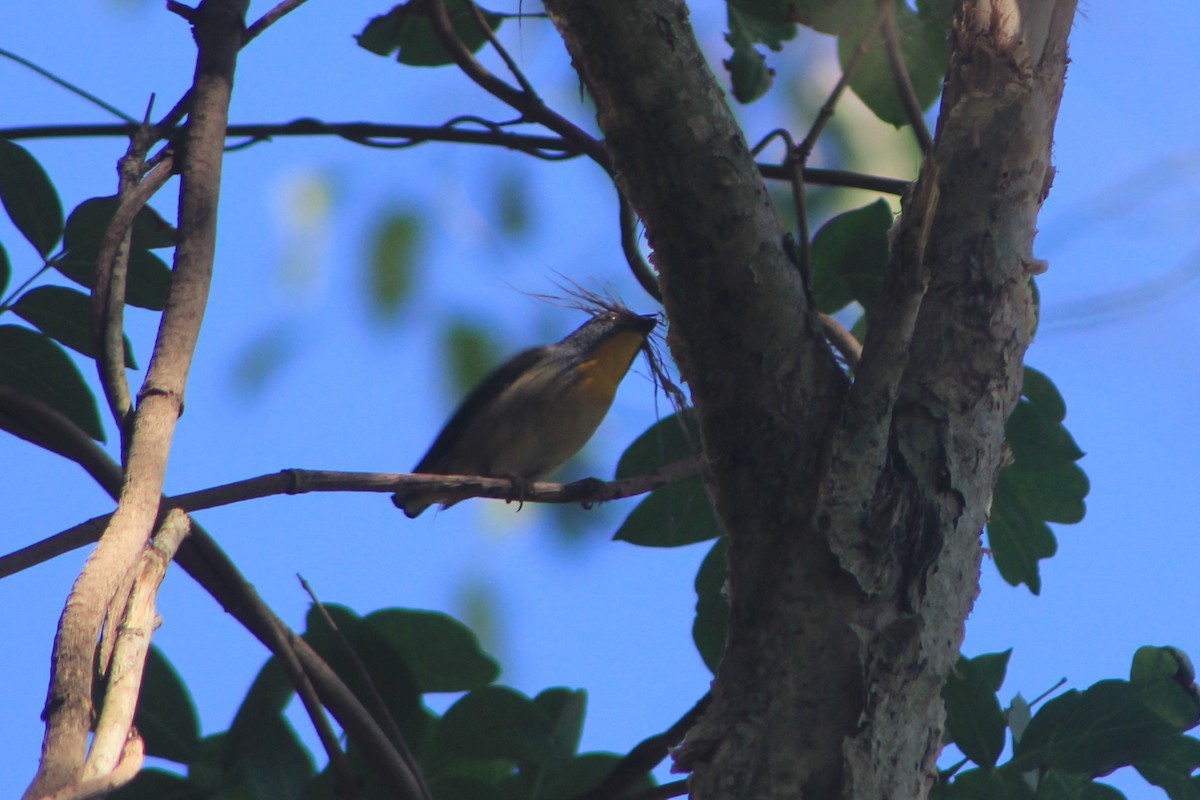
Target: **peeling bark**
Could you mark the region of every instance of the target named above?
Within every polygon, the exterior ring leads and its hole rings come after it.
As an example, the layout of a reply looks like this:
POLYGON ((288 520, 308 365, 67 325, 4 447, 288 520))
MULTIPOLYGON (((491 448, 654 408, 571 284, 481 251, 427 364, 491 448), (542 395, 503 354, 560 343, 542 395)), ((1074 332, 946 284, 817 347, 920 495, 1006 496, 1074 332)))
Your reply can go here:
POLYGON ((602 0, 545 0, 595 104, 618 181, 646 225, 671 326, 668 340, 693 397, 711 470, 709 489, 729 537, 731 630, 710 706, 677 755, 677 765, 691 770, 692 795, 702 798, 922 798, 933 784, 944 714, 939 692, 963 637, 963 624, 978 588, 981 531, 1002 457, 1004 424, 1019 395, 1022 357, 1031 333, 1030 267, 1036 216, 1049 185, 1051 136, 1061 94, 1074 0, 962 0, 953 26, 951 60, 933 152, 905 205, 887 281, 853 386, 848 388, 819 333, 804 279, 789 258, 784 234, 718 86, 696 46, 683 4, 667 0, 617 5, 602 0))

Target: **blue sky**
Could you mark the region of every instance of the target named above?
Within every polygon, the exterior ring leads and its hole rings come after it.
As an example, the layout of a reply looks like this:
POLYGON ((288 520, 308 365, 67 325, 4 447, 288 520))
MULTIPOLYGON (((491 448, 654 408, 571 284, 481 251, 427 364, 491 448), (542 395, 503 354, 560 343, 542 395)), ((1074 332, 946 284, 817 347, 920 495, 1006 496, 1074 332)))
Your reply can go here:
MULTIPOLYGON (((615 236, 615 206, 602 174, 588 163, 532 164, 521 155, 446 145, 379 152, 332 140, 279 140, 227 156, 216 279, 167 478, 167 491, 182 492, 290 467, 400 471, 415 463, 457 400, 440 369, 435 329, 451 318, 485 321, 505 352, 562 336, 581 320, 524 294, 551 291, 553 270, 609 288, 641 312, 655 310, 624 269, 615 236), (360 295, 365 234, 376 215, 394 207, 427 213, 416 300, 395 324, 371 323, 360 295), (239 390, 234 368, 252 342, 286 334, 295 346, 259 392, 239 390), (500 180, 524 186, 532 228, 514 240, 499 230, 500 180)), ((1200 15, 1190 4, 1125 5, 1086 3, 1076 23, 1055 152, 1058 174, 1034 251, 1051 265, 1040 281, 1044 324, 1026 359, 1060 387, 1092 487, 1084 523, 1056 528, 1060 553, 1042 565, 1042 597, 1006 586, 987 563, 964 649, 969 655, 1014 647, 1004 694, 1036 696, 1065 676, 1073 687, 1124 675, 1139 644, 1171 644, 1199 656, 1194 505, 1200 493, 1200 352, 1199 293, 1200 127, 1192 83, 1200 64, 1191 36, 1200 15)), ((691 645, 692 577, 706 546, 654 552, 607 541, 626 505, 575 513, 595 522, 573 546, 554 536, 549 512, 477 502, 408 522, 382 494, 273 498, 203 513, 200 518, 281 616, 300 627, 307 602, 294 577, 300 572, 324 599, 365 611, 390 605, 441 609, 457 615, 482 602, 498 632, 490 645, 506 669, 501 680, 531 694, 554 684, 589 690, 584 748, 622 751, 671 722, 706 690, 709 677, 691 645)), ((241 58, 231 118, 238 122, 318 119, 434 123, 471 110, 505 116, 453 70, 410 71, 356 48, 351 37, 386 4, 312 2, 255 42, 241 58)), ((193 52, 187 26, 155 4, 83 3, 56 15, 35 4, 9 4, 0 43, 136 116, 154 91, 161 112, 188 86, 193 52)), ((83 551, 0 582, 6 657, 0 660, 0 740, 7 744, 0 796, 15 796, 32 774, 41 736, 40 712, 54 627, 83 551)), ((161 594, 159 643, 192 687, 206 733, 223 729, 266 653, 181 572, 173 569, 161 594)), ((110 509, 111 503, 76 466, 1 436, 0 548, 12 550, 110 509)), ((27 142, 54 179, 67 210, 87 197, 112 193, 121 141, 27 142)), ((9 61, 0 60, 0 126, 110 120, 104 114, 9 61)), ((587 454, 563 476, 610 475, 621 449, 667 408, 644 378, 633 375, 587 454)), ((537 21, 505 25, 506 43, 552 104, 576 108, 578 88, 559 45, 537 21)), ((18 278, 33 269, 35 257, 5 221, 0 230, 18 278)), ((148 360, 155 319, 131 310, 129 333, 141 362, 148 360)), ((696 12, 699 32, 714 58, 721 56, 722 21, 707 7, 696 12)), ((762 105, 744 114, 751 141, 770 130, 779 106, 762 105)), ((1113 777, 1131 798, 1161 796, 1138 780, 1113 777)), ((902 175, 892 143, 878 171, 902 175)), ((175 201, 167 192, 154 203, 169 218, 175 201)))

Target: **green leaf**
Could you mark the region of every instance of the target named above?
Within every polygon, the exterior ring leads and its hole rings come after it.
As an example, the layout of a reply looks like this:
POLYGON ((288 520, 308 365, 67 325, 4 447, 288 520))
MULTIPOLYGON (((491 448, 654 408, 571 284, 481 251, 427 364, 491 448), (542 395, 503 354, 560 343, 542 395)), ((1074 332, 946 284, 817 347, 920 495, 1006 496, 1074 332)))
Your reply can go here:
POLYGON ((1083 692, 1072 690, 1046 703, 1033 718, 1015 749, 1011 765, 1017 770, 1054 769, 1097 775, 1152 757, 1161 748, 1169 745, 1179 734, 1142 702, 1137 687, 1124 681, 1106 680, 1097 683, 1083 692))
POLYGON ((369 269, 366 296, 368 306, 378 320, 390 320, 396 318, 411 294, 414 269, 413 265, 417 254, 420 229, 420 220, 415 214, 404 211, 392 211, 377 221, 370 237, 368 264, 369 269))
POLYGON ((954 742, 964 755, 980 766, 994 767, 1005 744, 1006 721, 995 694, 993 661, 977 662, 960 657, 956 667, 948 677, 942 691, 947 713, 946 724, 954 742))
MULTIPOLYGON (((1021 775, 1006 769, 972 769, 958 773, 948 787, 943 788, 935 795, 943 800, 1035 800, 1034 790, 1026 783, 1021 775)), ((932 792, 931 798, 935 796, 932 792)))
POLYGON ((892 211, 886 201, 878 200, 864 207, 840 214, 829 221, 817 232, 812 245, 812 273, 814 302, 822 313, 834 313, 856 300, 870 316, 882 288, 889 257, 888 233, 893 221, 892 211))
MULTIPOLYGON (((900 48, 918 103, 923 110, 929 108, 937 97, 947 68, 949 49, 948 39, 949 27, 934 15, 916 13, 903 3, 895 3, 896 25, 900 48)), ((880 119, 897 127, 909 124, 909 119, 899 98, 881 34, 870 38, 867 51, 849 85, 854 92, 880 119)), ((838 40, 839 60, 844 70, 857 48, 871 15, 863 14, 859 25, 840 33, 838 40)))
POLYGON ((464 321, 455 321, 445 328, 442 339, 443 358, 448 365, 454 388, 454 395, 464 396, 472 389, 498 364, 500 359, 493 344, 492 338, 480 326, 464 321))
POLYGON ((421 692, 459 692, 486 686, 499 676, 499 665, 483 652, 475 635, 470 629, 450 616, 437 612, 396 608, 373 612, 362 620, 362 624, 368 626, 393 646, 407 665, 421 692))
POLYGON ((63 233, 63 210, 55 188, 41 165, 26 149, 7 139, 0 139, 0 198, 8 215, 17 229, 43 257, 48 256, 63 233))
POLYGON ((727 4, 727 19, 729 31, 725 38, 732 49, 731 57, 723 62, 731 77, 733 95, 739 102, 748 103, 761 97, 771 86, 775 72, 766 65, 766 60, 754 45, 762 43, 774 51, 781 50, 783 42, 794 39, 797 27, 791 17, 789 5, 782 0, 730 0, 727 4))
POLYGON ((553 741, 553 724, 538 705, 523 695, 507 687, 489 686, 471 691, 449 708, 438 723, 436 735, 442 751, 464 757, 489 759, 498 758, 526 764, 537 764, 552 758, 555 752, 553 741))
POLYGON ((1200 779, 1192 776, 1200 767, 1200 740, 1187 736, 1180 736, 1150 755, 1136 761, 1134 766, 1146 781, 1164 789, 1172 800, 1198 800, 1200 796, 1200 779))
POLYGON ((714 513, 706 490, 700 477, 696 476, 654 490, 633 509, 613 536, 614 540, 647 547, 677 547, 713 539, 720 535, 721 527, 714 513))
MULTIPOLYGON (((17 315, 60 343, 84 355, 94 359, 97 355, 91 328, 91 298, 73 289, 57 286, 48 285, 33 288, 19 298, 12 309, 17 315)), ((128 337, 124 337, 124 351, 125 367, 132 369, 137 369, 128 337)))
MULTIPOLYGON (((164 308, 171 284, 171 271, 160 257, 146 249, 132 249, 129 255, 126 282, 126 304, 159 312, 164 308)), ((53 260, 51 264, 66 277, 89 290, 93 288, 95 281, 95 265, 98 253, 94 246, 85 245, 81 249, 68 251, 53 260)))
POLYGON ((1143 702, 1162 719, 1180 731, 1194 727, 1200 720, 1200 694, 1195 683, 1195 672, 1190 660, 1183 652, 1173 647, 1142 646, 1135 654, 1131 668, 1131 682, 1139 688, 1143 702))
POLYGON ((690 409, 659 420, 627 447, 619 460, 615 474, 615 479, 624 479, 652 471, 672 463, 684 457, 701 451, 699 428, 690 409))
POLYGON ((1040 591, 1039 560, 1054 555, 1056 542, 1046 522, 1072 523, 1080 521, 1085 513, 1084 499, 1090 488, 1086 475, 1075 463, 1083 454, 1062 424, 1066 411, 1061 395, 1045 375, 1026 366, 1024 373, 1023 396, 1007 422, 1006 435, 1013 454, 1013 463, 1002 470, 995 487, 987 530, 989 545, 1001 576, 1012 585, 1026 583, 1035 595, 1040 591))
POLYGON ((151 645, 147 657, 135 719, 135 724, 145 743, 146 754, 184 764, 189 763, 198 751, 200 739, 199 721, 188 689, 167 659, 157 647, 151 645))
POLYGON ((791 4, 791 15, 796 21, 809 26, 820 32, 836 35, 845 31, 860 29, 875 13, 875 4, 873 0, 794 0, 791 4))
MULTIPOLYGON (((440 66, 454 63, 452 58, 442 45, 435 32, 426 11, 427 5, 419 0, 414 0, 394 7, 387 15, 373 17, 356 37, 359 46, 378 55, 387 56, 396 51, 399 63, 415 66, 440 66)), ((471 53, 478 51, 488 39, 476 18, 471 0, 445 0, 444 5, 452 27, 460 40, 471 53)), ((491 31, 497 30, 503 19, 500 15, 479 9, 491 31)))
POLYGON ((728 574, 727 559, 728 538, 722 535, 717 541, 703 560, 695 578, 694 586, 697 597, 695 618, 693 624, 693 641, 705 665, 715 675, 724 652, 728 629, 729 605, 724 592, 724 586, 728 574))
POLYGON ((141 770, 131 782, 108 794, 109 800, 205 800, 211 797, 209 790, 184 777, 158 769, 146 768, 141 770))
MULTIPOLYGON (((63 236, 63 250, 97 250, 107 227, 119 205, 117 196, 103 196, 85 200, 73 210, 67 219, 63 236)), ((151 206, 144 206, 135 217, 132 227, 131 249, 153 249, 173 247, 177 239, 177 230, 163 219, 151 206)))
POLYGON ((976 676, 991 693, 998 693, 1003 684, 1012 650, 1011 648, 1002 652, 984 654, 968 659, 976 676))
MULTIPOLYGON (((540 800, 570 800, 584 794, 597 787, 621 760, 618 755, 607 753, 585 753, 545 771, 541 776, 540 789, 535 796, 540 800)), ((654 784, 648 776, 643 778, 627 790, 627 796, 648 789, 654 784)))
POLYGON ((0 325, 0 384, 24 392, 54 408, 70 419, 88 435, 100 442, 106 441, 97 410, 96 402, 79 371, 68 355, 48 337, 23 327, 10 325, 0 325))

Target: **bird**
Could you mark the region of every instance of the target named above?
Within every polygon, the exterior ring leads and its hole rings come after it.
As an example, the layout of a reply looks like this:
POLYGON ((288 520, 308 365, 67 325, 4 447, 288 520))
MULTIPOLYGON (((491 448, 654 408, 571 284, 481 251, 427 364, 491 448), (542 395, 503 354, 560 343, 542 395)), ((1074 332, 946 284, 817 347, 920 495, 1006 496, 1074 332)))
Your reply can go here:
MULTIPOLYGON (((520 351, 488 375, 461 403, 412 472, 422 474, 506 477, 517 483, 541 480, 560 468, 590 440, 609 410, 617 388, 658 322, 655 315, 640 315, 618 306, 608 306, 559 342, 520 351)), ((447 508, 465 497, 449 492, 429 492, 415 488, 396 491, 391 500, 411 519, 436 502, 447 508)))

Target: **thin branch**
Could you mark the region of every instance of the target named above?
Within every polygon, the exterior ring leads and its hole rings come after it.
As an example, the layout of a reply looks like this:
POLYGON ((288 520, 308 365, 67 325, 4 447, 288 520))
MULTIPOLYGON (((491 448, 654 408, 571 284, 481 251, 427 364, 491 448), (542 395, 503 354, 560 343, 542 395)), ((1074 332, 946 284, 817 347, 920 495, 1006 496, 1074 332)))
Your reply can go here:
POLYGON ((637 228, 637 216, 632 206, 618 188, 620 237, 621 249, 636 280, 650 296, 661 304, 662 298, 657 277, 642 256, 638 243, 637 228))
POLYGON ((622 796, 619 800, 664 800, 685 795, 690 791, 689 783, 686 779, 682 779, 653 787, 637 792, 622 796))
POLYGON ((863 346, 853 334, 832 317, 819 312, 818 319, 825 337, 830 341, 845 360, 848 367, 852 370, 856 370, 862 355, 863 346))
POLYGON ((546 106, 538 97, 519 90, 496 77, 481 64, 459 39, 448 16, 443 0, 428 0, 429 18, 435 33, 458 67, 480 87, 522 114, 525 118, 538 123, 560 135, 611 174, 612 168, 607 151, 601 142, 546 106))
POLYGON ((243 48, 268 28, 284 16, 301 6, 307 0, 282 0, 247 28, 243 36, 242 44, 243 48))
POLYGON ((900 46, 896 20, 895 0, 878 0, 880 7, 885 9, 882 31, 885 49, 896 90, 903 108, 924 155, 931 153, 934 145, 932 137, 925 121, 920 102, 917 98, 900 46))
MULTIPOLYGON (((515 485, 511 479, 474 476, 347 472, 290 469, 163 499, 164 506, 175 507, 191 512, 272 496, 301 494, 313 492, 361 492, 394 493, 403 488, 417 492, 453 492, 456 496, 489 498, 521 503, 528 502, 589 505, 640 495, 699 473, 704 462, 699 454, 686 457, 649 473, 610 482, 589 478, 566 484, 543 482, 515 485)), ((39 564, 96 540, 109 516, 86 521, 0 558, 0 578, 39 564)))
POLYGON ((883 23, 886 11, 883 7, 879 8, 857 43, 855 48, 845 66, 841 76, 826 101, 822 106, 809 132, 798 147, 801 163, 806 163, 808 157, 812 152, 821 133, 835 112, 836 105, 861 65, 869 49, 870 42, 883 23))
POLYGON ((701 699, 667 730, 643 740, 616 764, 596 787, 574 798, 574 800, 609 800, 623 796, 629 789, 644 778, 670 754, 670 749, 680 743, 711 702, 711 695, 706 693, 701 699))
POLYGON ((481 8, 475 3, 471 2, 470 7, 473 12, 481 32, 496 51, 525 94, 538 100, 538 96, 532 85, 517 65, 515 61, 499 41, 494 31, 488 23, 481 8))
POLYGON ((46 78, 63 88, 109 113, 116 117, 134 125, 139 124, 136 119, 104 101, 98 97, 54 74, 32 62, 5 49, 0 49, 0 56, 8 58, 46 78))

